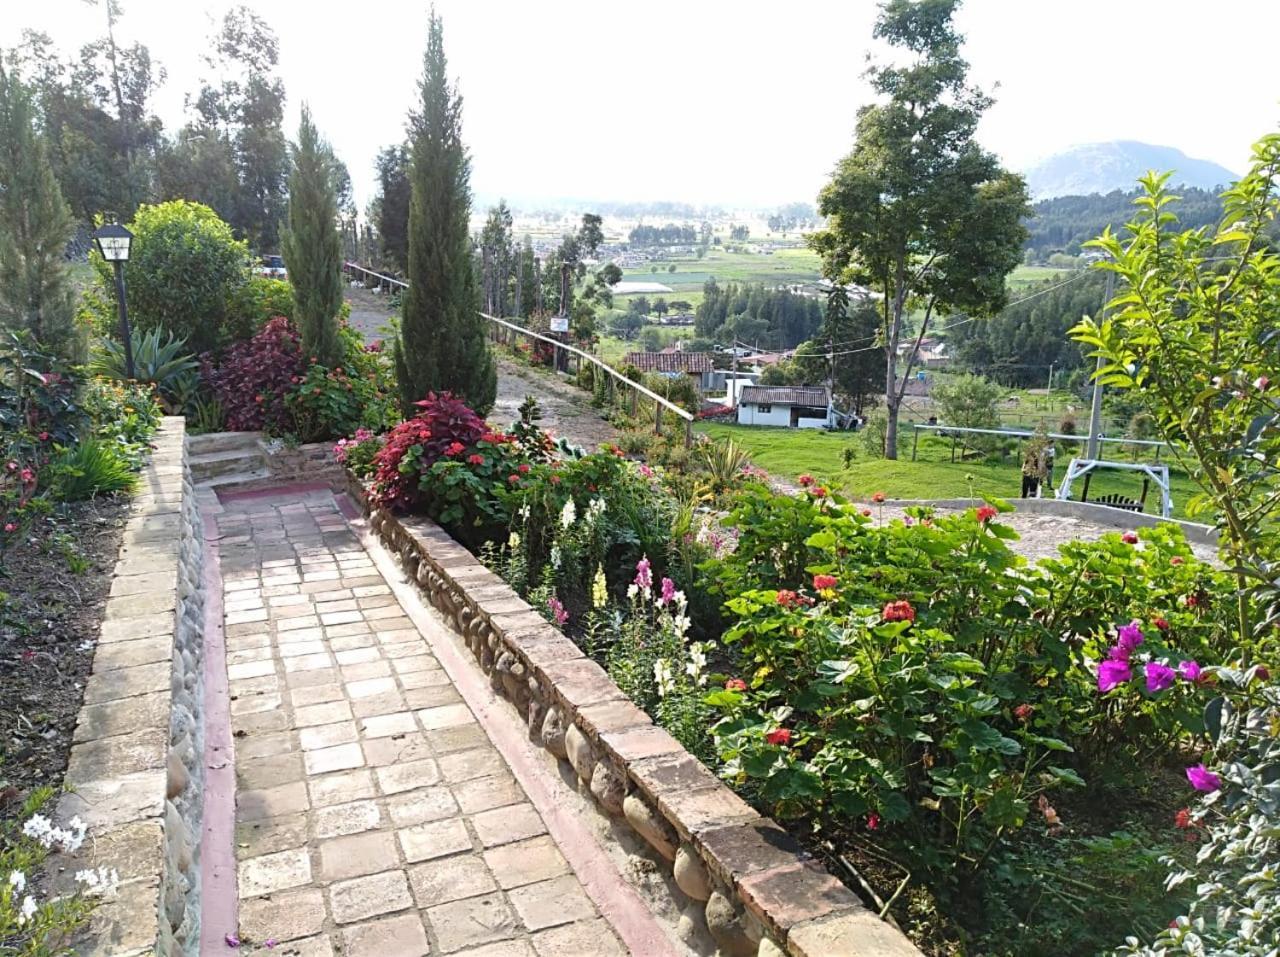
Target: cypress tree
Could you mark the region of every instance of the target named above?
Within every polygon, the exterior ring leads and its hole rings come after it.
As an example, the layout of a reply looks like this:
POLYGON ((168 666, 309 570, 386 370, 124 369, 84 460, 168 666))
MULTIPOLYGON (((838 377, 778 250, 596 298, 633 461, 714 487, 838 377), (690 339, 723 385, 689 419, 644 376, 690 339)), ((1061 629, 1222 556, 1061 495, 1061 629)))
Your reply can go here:
POLYGON ((75 326, 73 293, 64 253, 74 229, 74 220, 51 168, 44 139, 36 130, 31 95, 17 78, 0 67, 0 328, 29 333, 38 347, 69 360, 79 359, 82 343, 75 326))
POLYGON ((304 103, 289 183, 288 215, 282 250, 295 299, 295 319, 300 331, 303 348, 321 364, 332 367, 341 363, 337 318, 342 300, 341 273, 341 247, 337 227, 337 204, 333 178, 334 162, 330 148, 319 136, 308 107, 304 103))
POLYGON ((471 194, 469 184, 470 162, 461 138, 461 97, 448 85, 441 22, 432 9, 422 82, 420 111, 410 117, 412 148, 407 270, 409 286, 404 295, 401 331, 396 347, 396 366, 404 412, 412 415, 414 403, 431 391, 448 390, 465 399, 477 412, 486 413, 496 398, 496 368, 486 340, 485 320, 481 318, 473 268, 469 230, 471 194))

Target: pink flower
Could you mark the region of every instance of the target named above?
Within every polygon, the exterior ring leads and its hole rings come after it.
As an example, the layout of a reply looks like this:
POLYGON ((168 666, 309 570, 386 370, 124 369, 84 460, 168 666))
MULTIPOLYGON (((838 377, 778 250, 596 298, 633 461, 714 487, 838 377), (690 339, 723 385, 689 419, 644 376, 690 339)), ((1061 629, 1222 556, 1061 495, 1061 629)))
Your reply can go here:
POLYGON ((798 603, 798 596, 794 591, 784 589, 777 591, 776 600, 777 604, 786 607, 795 607, 798 603))
POLYGON ((652 585, 652 578, 651 563, 645 555, 636 565, 636 574, 633 580, 635 585, 641 589, 646 590, 650 589, 652 585))
POLYGON ((789 744, 792 734, 791 730, 783 728, 779 728, 766 734, 766 740, 769 745, 781 746, 789 744))
POLYGON ((454 441, 446 448, 445 453, 446 456, 451 457, 459 455, 464 451, 465 447, 461 442, 454 441))
POLYGON ((813 586, 817 591, 822 591, 834 588, 838 581, 835 576, 822 574, 814 575, 813 582, 813 586))
POLYGON ((20 473, 21 482, 30 483, 35 480, 35 473, 31 468, 27 467, 22 469, 20 473))
POLYGON ((557 624, 562 626, 567 623, 569 616, 562 603, 557 597, 550 597, 547 602, 548 609, 552 612, 554 618, 557 624))
POLYGON ((524 475, 529 473, 531 469, 530 465, 523 463, 517 466, 517 470, 520 474, 524 475))
POLYGON ((482 455, 478 454, 473 454, 468 457, 468 462, 473 465, 482 465, 485 463, 485 459, 482 455))
POLYGON ((229 933, 225 935, 224 939, 225 943, 228 948, 238 948, 241 946, 241 942, 237 935, 229 933))
POLYGON ((1119 660, 1108 658, 1100 663, 1098 674, 1098 688, 1101 693, 1106 693, 1118 686, 1131 680, 1132 674, 1129 664, 1126 660, 1119 660))
POLYGON ((976 514, 977 520, 984 524, 995 518, 999 514, 997 509, 989 505, 985 505, 978 508, 976 514))
POLYGON ((515 484, 519 482, 519 475, 515 474, 510 474, 508 477, 508 482, 511 484, 515 484))
POLYGON ((43 442, 49 440, 50 436, 47 431, 42 431, 39 435, 39 439, 43 442))
POLYGON ((733 691, 745 691, 747 686, 744 680, 739 678, 731 678, 726 681, 724 686, 726 690, 733 691))
POLYGON ((643 463, 639 465, 639 470, 642 475, 647 478, 652 478, 654 474, 653 470, 647 465, 643 463))
POLYGON ((1180 556, 1174 556, 1170 558, 1170 564, 1176 566, 1184 564, 1184 559, 1180 556))
POLYGON ((1202 675, 1202 667, 1194 660, 1185 660, 1180 662, 1178 669, 1178 673, 1183 680, 1194 682, 1200 682, 1202 675))
POLYGON ((17 530, 17 524, 10 522, 4 525, 4 531, 11 534, 17 530))
POLYGON ((1129 545, 1137 544, 1139 539, 1136 533, 1131 531, 1127 531, 1122 536, 1122 541, 1126 544, 1131 544, 1129 545))
POLYGON ((1034 709, 1032 705, 1024 703, 1014 708, 1013 713, 1016 718, 1022 723, 1026 723, 1034 713, 1034 709))
POLYGON ((1253 381, 1253 387, 1259 391, 1265 391, 1269 385, 1269 379, 1264 374, 1253 381))
POLYGON ((821 499, 826 498, 828 491, 824 486, 817 486, 811 490, 811 494, 816 498, 821 499))
POLYGON ((1186 769, 1187 778, 1195 790, 1207 793, 1221 789, 1221 780, 1219 776, 1209 771, 1202 763, 1186 769))
POLYGON ((7 463, 7 467, 9 471, 16 471, 19 467, 16 461, 11 460, 7 463))
POLYGON ((1175 814, 1174 819, 1175 826, 1181 829, 1185 829, 1191 827, 1191 815, 1188 808, 1179 809, 1175 814))
POLYGON ((882 610, 882 617, 887 622, 905 621, 914 622, 916 615, 915 610, 907 600, 901 600, 887 603, 882 610))
POLYGON ((659 602, 663 605, 670 603, 674 598, 676 590, 674 583, 669 577, 662 577, 661 584, 659 602))
POLYGON ((1133 619, 1128 625, 1120 626, 1117 630, 1118 647, 1125 653, 1126 659, 1144 640, 1138 619, 1133 619))
POLYGON ((1159 662, 1151 661, 1145 665, 1146 686, 1149 693, 1154 693, 1166 690, 1173 685, 1176 675, 1173 669, 1159 662))
POLYGON ((815 481, 811 475, 807 474, 802 474, 798 479, 800 486, 807 488, 813 485, 815 481))
POLYGON ((881 820, 879 815, 875 812, 870 812, 866 818, 866 825, 869 830, 874 830, 878 829, 881 820))

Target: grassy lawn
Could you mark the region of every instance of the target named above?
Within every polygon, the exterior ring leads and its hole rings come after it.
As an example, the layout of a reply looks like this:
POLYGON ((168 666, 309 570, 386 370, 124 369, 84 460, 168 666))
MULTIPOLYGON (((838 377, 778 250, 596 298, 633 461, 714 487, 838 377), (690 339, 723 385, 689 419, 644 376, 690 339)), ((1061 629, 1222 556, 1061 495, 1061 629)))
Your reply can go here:
POLYGON ((1034 266, 1018 265, 1008 277, 1008 285, 1012 288, 1019 289, 1031 283, 1060 277, 1066 278, 1065 271, 1054 267, 1042 266, 1034 266))
MULTIPOLYGON (((715 439, 730 438, 749 451, 755 463, 780 479, 793 481, 798 474, 807 473, 853 497, 864 499, 880 490, 893 499, 937 499, 967 497, 971 494, 1013 499, 1020 493, 1020 471, 1018 462, 973 461, 953 464, 948 460, 950 445, 945 439, 921 438, 919 461, 910 461, 910 437, 898 461, 871 458, 862 446, 861 436, 854 433, 827 433, 820 430, 753 427, 704 423, 697 428, 715 439), (843 449, 853 447, 856 456, 848 469, 843 466, 843 449)), ((1091 484, 1090 495, 1122 494, 1137 498, 1141 490, 1141 478, 1117 472, 1100 473, 1091 484)), ((1171 487, 1175 517, 1184 517, 1184 506, 1196 489, 1186 474, 1171 468, 1171 487)), ((1060 450, 1054 478, 1060 480, 1072 455, 1060 450)), ((1147 512, 1158 510, 1158 492, 1154 487, 1148 493, 1147 512)), ((1072 490, 1077 494, 1081 486, 1077 483, 1072 490)))
MULTIPOLYGON (((769 286, 793 283, 816 282, 820 275, 818 255, 802 246, 778 248, 772 255, 727 252, 714 247, 701 259, 686 257, 659 261, 624 271, 624 280, 660 282, 675 290, 664 298, 688 301, 696 307, 701 301, 703 284, 713 276, 718 283, 763 283, 769 286), (674 273, 667 271, 671 265, 677 266, 674 273)), ((630 296, 617 296, 614 303, 620 308, 625 308, 630 296)))

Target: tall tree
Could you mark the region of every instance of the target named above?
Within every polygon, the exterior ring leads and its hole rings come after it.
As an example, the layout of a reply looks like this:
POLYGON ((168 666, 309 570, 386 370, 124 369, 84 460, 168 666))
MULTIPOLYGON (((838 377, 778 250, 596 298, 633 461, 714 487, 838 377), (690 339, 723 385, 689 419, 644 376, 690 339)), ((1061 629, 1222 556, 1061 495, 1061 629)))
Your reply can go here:
POLYGON ((45 142, 37 132, 30 92, 0 63, 0 325, 8 330, 28 332, 40 347, 72 359, 76 351, 73 296, 63 252, 75 225, 48 160, 45 142))
POLYGON ((485 320, 481 317, 472 265, 469 219, 471 202, 469 159, 461 137, 462 99, 448 83, 441 21, 432 9, 421 89, 421 107, 411 118, 412 136, 411 199, 408 223, 408 287, 403 298, 403 319, 395 356, 403 409, 412 414, 413 404, 432 391, 447 390, 457 394, 482 414, 491 408, 496 395, 496 368, 486 340, 485 320))
POLYGON ((1005 303, 1007 274, 1019 263, 1026 232, 1021 221, 1029 212, 1025 183, 974 142, 976 126, 992 99, 967 84, 968 63, 960 56, 961 39, 951 20, 960 0, 885 0, 876 24, 874 35, 909 55, 907 65, 870 67, 868 77, 883 101, 860 110, 854 149, 842 160, 819 198, 820 212, 828 218, 828 226, 809 241, 822 256, 825 275, 837 283, 858 282, 872 286, 883 295, 882 322, 886 349, 885 388, 888 416, 885 455, 896 459, 898 415, 908 378, 922 339, 936 313, 961 310, 974 315, 989 315, 1005 303), (909 312, 919 313, 916 337, 901 350, 909 312))
POLYGON ((407 269, 408 251, 408 226, 411 189, 409 174, 411 153, 410 144, 388 146, 380 151, 375 162, 378 181, 378 188, 373 219, 379 238, 381 252, 398 270, 407 269))
POLYGON ((294 149, 292 172, 288 182, 289 192, 287 224, 282 237, 282 250, 295 300, 295 320, 299 328, 304 349, 321 364, 332 367, 341 363, 341 349, 338 335, 337 316, 342 302, 341 279, 341 247, 337 229, 338 212, 335 188, 336 166, 330 147, 320 138, 308 107, 303 104, 298 139, 294 149))

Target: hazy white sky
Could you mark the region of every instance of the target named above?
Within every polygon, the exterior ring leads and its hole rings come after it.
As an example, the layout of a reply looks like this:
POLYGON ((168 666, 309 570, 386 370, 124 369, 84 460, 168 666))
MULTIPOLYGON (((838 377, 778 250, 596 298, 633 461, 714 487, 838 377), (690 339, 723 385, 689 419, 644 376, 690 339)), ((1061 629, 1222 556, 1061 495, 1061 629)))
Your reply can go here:
MULTIPOLYGON (((762 206, 813 198, 838 157, 850 147, 856 111, 869 97, 862 76, 876 10, 873 0, 650 0, 623 4, 607 0, 438 0, 449 61, 464 98, 464 135, 473 155, 473 185, 480 197, 684 200, 696 203, 762 206)), ((1239 171, 1245 168, 1251 143, 1280 120, 1280 75, 1275 66, 1275 38, 1280 35, 1280 2, 1272 0, 967 0, 958 18, 974 80, 998 97, 979 130, 981 141, 1016 169, 1071 144, 1129 138, 1168 145, 1239 171)), ((421 68, 428 4, 414 0, 247 0, 280 33, 290 135, 303 98, 351 171, 361 209, 370 195, 377 149, 400 138, 421 68)), ((121 40, 145 42, 169 74, 156 108, 169 130, 182 124, 184 94, 196 89, 205 40, 231 0, 126 0, 121 40)), ((0 47, 12 44, 25 26, 45 30, 70 51, 102 32, 102 13, 78 0, 0 0, 0 47)))

